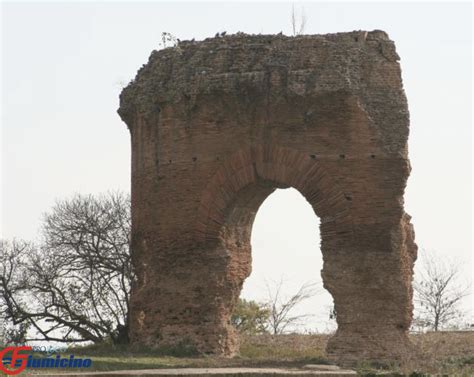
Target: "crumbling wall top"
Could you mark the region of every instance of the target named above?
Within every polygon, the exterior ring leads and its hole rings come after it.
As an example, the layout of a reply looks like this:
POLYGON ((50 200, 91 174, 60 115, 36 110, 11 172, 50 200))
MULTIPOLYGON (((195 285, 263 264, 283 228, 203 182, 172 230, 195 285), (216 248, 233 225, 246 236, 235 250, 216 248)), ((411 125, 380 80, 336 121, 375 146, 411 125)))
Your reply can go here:
MULTIPOLYGON (((363 58, 370 54, 371 59, 395 62, 399 60, 394 44, 384 31, 375 30, 370 32, 358 31, 320 35, 304 35, 293 37, 282 35, 251 35, 243 33, 213 37, 200 41, 180 41, 177 46, 153 51, 147 64, 143 65, 135 77, 121 93, 119 113, 123 120, 130 126, 132 114, 138 111, 142 115, 156 110, 160 103, 178 101, 191 98, 199 92, 210 92, 214 90, 235 90, 235 86, 228 82, 244 79, 260 87, 264 75, 272 70, 291 72, 300 72, 304 77, 305 71, 311 70, 318 73, 320 85, 327 78, 325 85, 332 90, 339 90, 342 86, 352 90, 357 89, 360 79, 360 69, 363 64, 363 58)), ((321 85, 307 90, 322 90, 321 85)))

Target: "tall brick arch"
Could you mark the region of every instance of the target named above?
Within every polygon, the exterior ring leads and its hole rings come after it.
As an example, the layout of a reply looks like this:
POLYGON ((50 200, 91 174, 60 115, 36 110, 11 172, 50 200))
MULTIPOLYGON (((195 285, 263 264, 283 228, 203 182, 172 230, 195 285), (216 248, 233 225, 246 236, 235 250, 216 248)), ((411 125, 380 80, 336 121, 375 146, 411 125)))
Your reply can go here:
POLYGON ((122 92, 119 113, 130 129, 132 145, 132 252, 138 279, 132 290, 130 317, 130 336, 133 343, 155 346, 189 343, 206 353, 232 355, 238 351, 238 341, 229 320, 243 283, 251 269, 250 233, 255 215, 261 203, 277 188, 294 187, 305 197, 321 220, 321 246, 324 262, 322 274, 324 285, 333 296, 337 313, 338 330, 328 344, 328 356, 342 363, 364 360, 394 360, 410 347, 407 335, 412 315, 412 279, 416 250, 410 218, 403 210, 403 195, 410 168, 407 152, 409 118, 397 55, 393 43, 383 31, 295 37, 234 35, 197 42, 182 42, 177 47, 153 52, 148 63, 140 69, 134 81, 122 92))

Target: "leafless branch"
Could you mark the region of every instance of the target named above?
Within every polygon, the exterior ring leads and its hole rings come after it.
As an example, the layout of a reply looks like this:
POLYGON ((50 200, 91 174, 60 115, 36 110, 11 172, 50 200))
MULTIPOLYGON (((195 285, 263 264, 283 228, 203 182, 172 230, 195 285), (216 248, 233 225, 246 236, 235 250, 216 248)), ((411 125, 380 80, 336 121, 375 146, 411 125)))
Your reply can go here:
POLYGON ((0 249, 0 308, 3 316, 9 320, 12 325, 26 324, 38 334, 41 339, 68 342, 87 341, 100 342, 107 338, 116 343, 127 342, 128 315, 130 287, 134 278, 130 253, 130 202, 128 197, 119 193, 110 193, 99 197, 77 195, 71 199, 57 202, 53 209, 44 216, 42 232, 43 240, 39 246, 19 241, 10 242, 2 241, 0 249))
POLYGON ((281 334, 285 332, 287 328, 300 322, 304 319, 309 317, 310 315, 306 314, 298 315, 291 315, 294 308, 302 302, 320 293, 322 291, 318 283, 304 283, 295 294, 285 298, 281 297, 281 292, 283 284, 283 279, 280 280, 273 288, 267 283, 268 300, 267 304, 270 314, 268 319, 270 330, 273 334, 281 334))
POLYGON ((292 6, 291 18, 290 18, 293 36, 301 35, 304 34, 306 26, 307 20, 306 14, 304 8, 301 8, 301 12, 300 16, 299 25, 298 24, 298 17, 296 13, 294 3, 292 6))
POLYGON ((458 304, 470 293, 470 284, 460 280, 460 265, 455 263, 446 263, 433 254, 425 251, 422 255, 421 262, 421 269, 418 277, 415 282, 414 287, 416 310, 416 318, 415 322, 422 327, 426 327, 432 330, 437 331, 451 324, 462 316, 462 312, 458 304))

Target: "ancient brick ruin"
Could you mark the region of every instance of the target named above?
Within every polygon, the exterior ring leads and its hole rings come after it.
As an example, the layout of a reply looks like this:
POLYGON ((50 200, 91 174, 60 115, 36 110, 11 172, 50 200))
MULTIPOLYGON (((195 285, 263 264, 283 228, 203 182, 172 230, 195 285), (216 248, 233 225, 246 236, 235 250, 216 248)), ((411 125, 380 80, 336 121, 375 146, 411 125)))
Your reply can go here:
POLYGON ((238 351, 238 338, 228 321, 244 281, 251 271, 250 235, 255 214, 263 201, 277 188, 294 187, 305 197, 321 221, 321 247, 325 265, 321 273, 325 287, 333 296, 337 313, 338 330, 328 344, 330 358, 342 363, 364 360, 394 360, 411 346, 406 335, 412 319, 412 279, 416 248, 410 217, 404 211, 403 195, 410 169, 407 153, 409 117, 395 45, 383 31, 289 37, 281 35, 234 35, 180 43, 175 47, 153 52, 134 80, 121 94, 119 114, 129 127, 132 145, 132 249, 138 280, 132 291, 130 334, 132 342, 149 346, 191 344, 206 354, 233 355, 238 351))

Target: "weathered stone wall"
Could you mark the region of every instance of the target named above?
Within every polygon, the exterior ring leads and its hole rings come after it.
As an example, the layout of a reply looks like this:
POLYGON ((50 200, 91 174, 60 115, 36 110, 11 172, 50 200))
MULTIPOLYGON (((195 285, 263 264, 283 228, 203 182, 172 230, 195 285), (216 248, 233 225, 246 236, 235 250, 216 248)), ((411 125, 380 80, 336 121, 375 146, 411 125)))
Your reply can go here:
POLYGON ((356 360, 388 360, 397 358, 410 346, 406 334, 412 317, 412 278, 416 249, 410 218, 403 210, 403 195, 410 167, 407 155, 409 117, 395 46, 383 31, 291 37, 239 34, 196 42, 181 42, 178 47, 153 52, 134 80, 121 94, 119 113, 130 129, 132 146, 132 249, 138 280, 132 291, 130 334, 132 342, 153 346, 190 342, 203 352, 232 356, 238 349, 238 340, 228 320, 244 281, 251 271, 250 233, 256 212, 267 196, 277 188, 294 187, 303 194, 321 220, 321 248, 324 260, 323 282, 335 300, 338 328, 328 347, 329 356, 345 364, 356 360))

